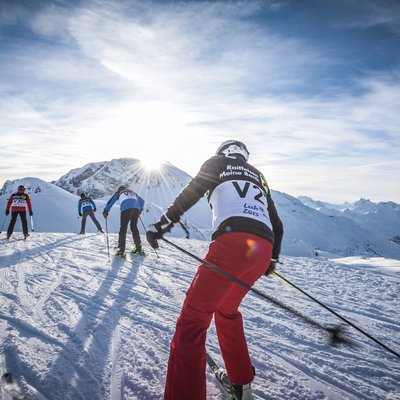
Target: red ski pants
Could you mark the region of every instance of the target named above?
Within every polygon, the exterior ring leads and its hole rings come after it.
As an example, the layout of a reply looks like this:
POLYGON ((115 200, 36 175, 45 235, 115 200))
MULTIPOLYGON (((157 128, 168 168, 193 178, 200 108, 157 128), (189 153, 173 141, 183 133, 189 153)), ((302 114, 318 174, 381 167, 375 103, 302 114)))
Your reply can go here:
MULTIPOLYGON (((206 400, 206 350, 205 346, 207 330, 214 315, 215 324, 222 355, 230 379, 237 384, 250 383, 254 377, 252 366, 245 337, 242 318, 238 308, 248 290, 201 264, 188 290, 179 318, 177 321, 175 333, 171 343, 164 397, 165 400, 206 400)), ((210 245, 206 260, 249 285, 253 285, 255 281, 263 275, 269 265, 272 252, 272 245, 269 241, 252 234, 240 232, 224 233, 215 239, 210 245)))

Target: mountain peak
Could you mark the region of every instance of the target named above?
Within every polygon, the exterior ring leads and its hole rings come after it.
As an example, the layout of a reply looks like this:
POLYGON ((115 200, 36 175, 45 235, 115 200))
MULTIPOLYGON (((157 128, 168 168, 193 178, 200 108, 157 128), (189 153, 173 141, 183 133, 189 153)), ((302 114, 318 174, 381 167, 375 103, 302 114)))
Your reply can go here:
POLYGON ((53 183, 54 184, 72 193, 77 194, 84 192, 89 194, 95 198, 100 198, 111 195, 122 185, 126 185, 141 194, 146 194, 153 189, 158 188, 163 185, 174 191, 179 191, 187 184, 191 177, 187 174, 171 164, 167 162, 162 163, 158 170, 147 169, 139 159, 129 158, 120 158, 109 161, 96 162, 87 164, 80 168, 73 169, 53 183))

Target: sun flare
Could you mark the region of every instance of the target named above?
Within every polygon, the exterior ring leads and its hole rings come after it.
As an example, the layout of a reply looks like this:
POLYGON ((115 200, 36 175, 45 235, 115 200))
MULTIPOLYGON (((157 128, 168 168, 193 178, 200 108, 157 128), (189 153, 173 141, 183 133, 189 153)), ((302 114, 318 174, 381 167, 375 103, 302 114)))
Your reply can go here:
POLYGON ((160 170, 163 161, 156 157, 147 157, 145 158, 141 158, 140 161, 144 168, 151 171, 156 171, 160 170))

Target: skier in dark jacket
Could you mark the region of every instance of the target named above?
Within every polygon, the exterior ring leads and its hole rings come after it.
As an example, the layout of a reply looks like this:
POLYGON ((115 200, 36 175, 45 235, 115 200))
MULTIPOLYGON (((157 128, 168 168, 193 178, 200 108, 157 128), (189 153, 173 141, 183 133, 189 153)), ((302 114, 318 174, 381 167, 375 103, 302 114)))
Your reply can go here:
POLYGON ((85 234, 86 220, 89 215, 96 226, 99 232, 104 233, 104 232, 100 224, 96 218, 94 214, 96 211, 96 205, 94 201, 88 196, 87 197, 85 193, 81 193, 79 202, 78 203, 78 213, 82 218, 80 234, 85 234))
MULTIPOLYGON (((276 209, 266 179, 257 169, 247 163, 249 153, 244 143, 234 140, 230 140, 223 143, 218 149, 215 156, 205 162, 198 173, 181 192, 159 221, 147 228, 147 239, 152 248, 158 248, 158 240, 176 224, 182 215, 206 194, 213 213, 213 230, 212 241, 205 259, 229 274, 251 286, 263 275, 272 270, 279 257, 283 232, 283 226, 276 209)), ((189 288, 176 327, 176 331, 171 343, 164 397, 165 400, 204 400, 206 396, 206 351, 205 344, 207 331, 213 317, 214 319, 221 351, 229 377, 234 386, 238 399, 249 400, 254 399, 251 389, 254 373, 245 338, 241 313, 237 309, 248 290, 201 264, 189 288)))
POLYGON ((145 203, 143 199, 136 193, 125 186, 120 186, 107 203, 104 209, 103 214, 104 218, 107 218, 111 208, 118 200, 120 205, 120 225, 118 247, 116 255, 121 257, 125 257, 126 237, 127 229, 129 223, 132 234, 135 247, 132 251, 133 254, 145 255, 145 254, 142 248, 140 235, 137 226, 138 220, 145 203))
POLYGON ((12 194, 9 199, 7 203, 6 210, 6 216, 11 212, 11 220, 8 227, 7 232, 7 239, 11 238, 18 215, 20 216, 22 225, 23 232, 25 239, 29 236, 28 229, 28 225, 26 215, 27 209, 29 213, 32 217, 33 214, 31 202, 29 195, 25 193, 25 188, 22 184, 18 188, 17 192, 12 194))

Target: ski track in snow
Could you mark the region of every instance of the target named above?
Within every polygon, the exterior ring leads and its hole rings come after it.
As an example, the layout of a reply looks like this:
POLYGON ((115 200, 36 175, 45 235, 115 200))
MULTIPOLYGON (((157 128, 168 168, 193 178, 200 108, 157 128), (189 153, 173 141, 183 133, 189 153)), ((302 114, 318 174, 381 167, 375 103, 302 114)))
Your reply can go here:
MULTIPOLYGON (((33 233, 27 241, 18 240, 2 241, 0 245, 0 365, 2 373, 10 371, 31 400, 103 400, 162 399, 170 342, 186 291, 197 268, 198 263, 162 242, 157 254, 146 246, 147 257, 129 256, 127 260, 108 258, 105 237, 99 234, 86 235, 33 233)), ((400 399, 400 360, 350 327, 345 332, 359 347, 329 346, 324 332, 303 322, 255 295, 249 294, 241 306, 250 351, 257 374, 253 386, 257 398, 271 400, 311 400, 342 399, 357 400, 400 399)), ((399 269, 371 267, 368 262, 351 265, 344 262, 317 258, 283 257, 284 264, 279 267, 280 273, 352 322, 396 351, 400 352, 399 290, 400 278, 399 269)), ((256 283, 257 288, 326 326, 342 324, 337 318, 276 277, 263 278, 256 283)), ((200 257, 205 255, 209 243, 193 240, 173 239, 177 243, 200 257)), ((224 399, 224 394, 211 372, 207 370, 207 399, 224 399)), ((207 347, 217 363, 223 365, 213 323, 209 331, 207 347)), ((110 237, 111 253, 118 236, 113 233, 110 237)))

